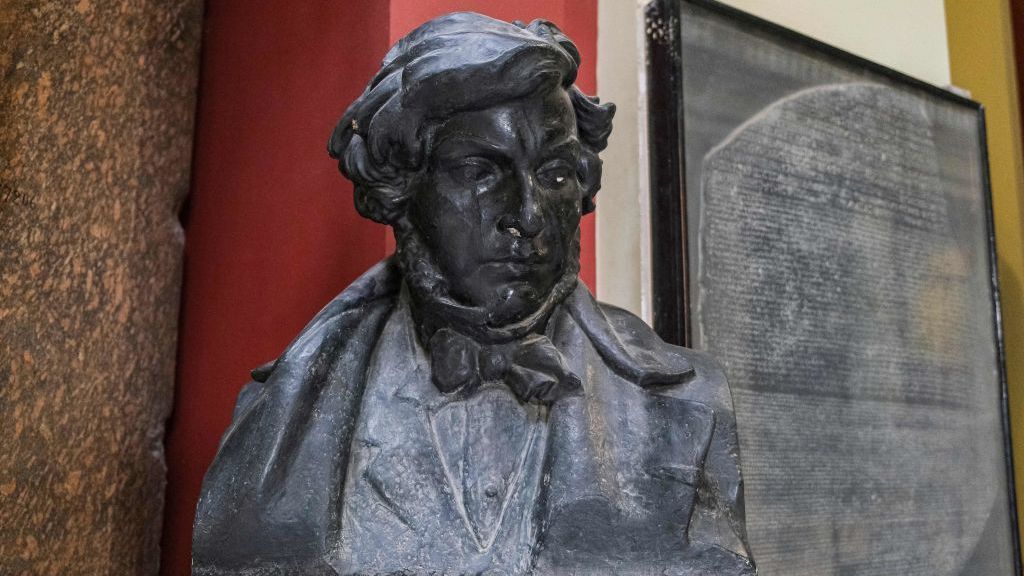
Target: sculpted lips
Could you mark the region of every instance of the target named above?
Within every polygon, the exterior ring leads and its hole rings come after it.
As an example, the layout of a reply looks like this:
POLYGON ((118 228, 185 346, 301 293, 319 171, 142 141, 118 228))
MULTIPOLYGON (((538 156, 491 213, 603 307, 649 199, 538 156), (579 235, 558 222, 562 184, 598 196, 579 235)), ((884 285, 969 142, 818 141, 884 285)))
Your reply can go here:
POLYGON ((523 273, 542 268, 550 263, 550 251, 544 242, 532 241, 520 241, 518 237, 509 246, 499 252, 506 254, 492 259, 487 265, 495 266, 523 273))
POLYGON ((494 263, 503 268, 515 276, 526 276, 537 271, 541 264, 528 261, 517 261, 509 260, 507 261, 494 263))
POLYGON ((512 259, 508 259, 494 260, 483 265, 481 268, 499 273, 503 272, 516 277, 526 276, 540 272, 540 269, 544 267, 546 263, 540 258, 512 259))
POLYGON ((494 259, 483 265, 483 267, 497 271, 509 273, 514 276, 524 276, 541 272, 545 268, 551 264, 548 250, 529 247, 527 253, 521 253, 494 259))

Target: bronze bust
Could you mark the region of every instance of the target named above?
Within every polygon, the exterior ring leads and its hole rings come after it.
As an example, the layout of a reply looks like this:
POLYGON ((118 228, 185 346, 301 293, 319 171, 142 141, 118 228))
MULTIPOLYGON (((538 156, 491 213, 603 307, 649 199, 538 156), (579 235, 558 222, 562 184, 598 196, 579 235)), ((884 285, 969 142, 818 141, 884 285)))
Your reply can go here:
POLYGON ((598 303, 578 281, 580 216, 593 210, 614 107, 584 95, 573 85, 580 57, 573 43, 551 22, 507 23, 468 12, 430 20, 393 46, 365 92, 349 108, 330 137, 329 152, 355 186, 355 202, 360 214, 393 227, 399 249, 332 300, 274 362, 254 371, 205 480, 195 522, 193 557, 194 574, 609 574, 754 575, 745 542, 742 484, 731 395, 721 370, 704 354, 665 344, 641 321, 623 310, 598 303))

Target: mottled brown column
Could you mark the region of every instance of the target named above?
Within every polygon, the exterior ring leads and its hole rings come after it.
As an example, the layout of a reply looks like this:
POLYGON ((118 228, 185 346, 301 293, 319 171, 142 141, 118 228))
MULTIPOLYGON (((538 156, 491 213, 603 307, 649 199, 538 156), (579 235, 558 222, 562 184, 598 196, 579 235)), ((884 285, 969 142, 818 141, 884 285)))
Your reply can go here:
POLYGON ((0 574, 156 574, 158 561, 165 469, 163 458, 164 423, 171 405, 183 237, 177 214, 188 188, 201 18, 201 1, 73 0, 66 2, 0 1, 0 264, 0 574))

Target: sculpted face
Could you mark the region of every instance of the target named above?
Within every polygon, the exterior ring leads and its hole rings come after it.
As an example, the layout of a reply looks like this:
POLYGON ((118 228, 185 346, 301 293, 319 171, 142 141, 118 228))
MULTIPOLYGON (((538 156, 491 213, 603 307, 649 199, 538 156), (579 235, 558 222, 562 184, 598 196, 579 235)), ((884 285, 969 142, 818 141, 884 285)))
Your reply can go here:
POLYGON ((415 180, 409 215, 448 280, 450 295, 464 304, 488 309, 492 323, 499 324, 520 319, 538 308, 577 255, 570 253, 580 220, 582 188, 577 173, 580 151, 573 108, 566 90, 558 89, 482 109, 453 114, 434 131, 426 167, 415 180))

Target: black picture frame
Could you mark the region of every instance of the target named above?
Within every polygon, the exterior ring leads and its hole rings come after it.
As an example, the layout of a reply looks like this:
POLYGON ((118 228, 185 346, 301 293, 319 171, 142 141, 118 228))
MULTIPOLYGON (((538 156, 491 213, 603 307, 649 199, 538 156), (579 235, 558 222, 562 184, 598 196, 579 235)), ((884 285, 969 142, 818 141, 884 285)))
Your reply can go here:
POLYGON ((995 335, 1003 447, 1007 479, 1006 494, 1012 534, 1014 575, 1022 575, 1019 523, 1017 515, 1012 447, 998 276, 984 110, 982 104, 714 0, 652 0, 642 8, 646 53, 647 148, 650 190, 651 272, 652 315, 654 328, 667 342, 693 347, 693 279, 696 273, 691 244, 694 232, 687 216, 688 199, 686 150, 687 132, 684 96, 684 51, 680 24, 683 6, 695 7, 749 29, 869 72, 927 97, 952 104, 976 116, 982 185, 991 292, 993 302, 992 329, 995 335))

